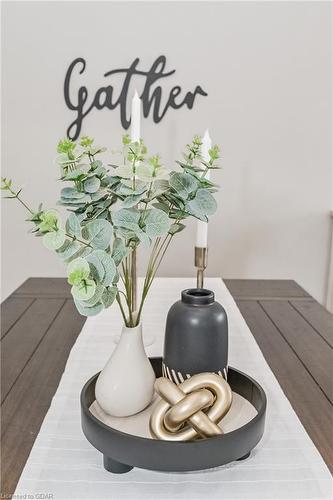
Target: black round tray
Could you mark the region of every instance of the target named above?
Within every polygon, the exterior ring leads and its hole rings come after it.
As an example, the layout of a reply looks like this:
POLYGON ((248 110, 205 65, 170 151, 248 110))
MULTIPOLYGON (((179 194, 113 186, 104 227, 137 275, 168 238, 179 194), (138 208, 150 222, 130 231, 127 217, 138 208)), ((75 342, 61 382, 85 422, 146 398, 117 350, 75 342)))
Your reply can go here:
MULTIPOLYGON (((104 469, 114 473, 128 472, 134 467, 160 471, 191 471, 211 468, 226 464, 233 461, 247 458, 252 450, 258 443, 263 436, 266 410, 266 396, 264 390, 254 379, 235 369, 228 367, 228 381, 233 391, 248 400, 257 409, 257 415, 247 423, 235 430, 219 436, 188 442, 179 442, 159 440, 141 437, 122 432, 106 425, 98 419, 88 409, 95 399, 95 386, 98 374, 94 375, 84 386, 81 393, 81 423, 83 432, 90 443, 104 455, 104 469)), ((150 358, 156 377, 162 376, 162 357, 150 358)))

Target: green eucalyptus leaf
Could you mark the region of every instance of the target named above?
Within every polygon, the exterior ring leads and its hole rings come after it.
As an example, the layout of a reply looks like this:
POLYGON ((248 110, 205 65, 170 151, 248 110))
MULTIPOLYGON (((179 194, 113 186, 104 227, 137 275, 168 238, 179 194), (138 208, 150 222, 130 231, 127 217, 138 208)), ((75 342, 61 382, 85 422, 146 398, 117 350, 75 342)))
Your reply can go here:
POLYGON ((177 233, 182 231, 186 226, 183 224, 179 223, 175 223, 171 225, 169 230, 169 234, 173 235, 177 233))
POLYGON ((181 197, 180 197, 176 194, 168 192, 163 195, 163 197, 167 199, 167 200, 178 208, 180 209, 184 209, 185 205, 185 203, 181 197))
POLYGON ((139 232, 141 232, 141 230, 138 225, 136 228, 136 232, 132 230, 122 227, 116 228, 116 233, 117 237, 125 239, 127 241, 135 239, 137 239, 136 233, 139 232))
POLYGON ((105 286, 111 285, 116 274, 116 266, 113 258, 106 252, 102 250, 96 250, 87 257, 87 261, 93 266, 93 276, 95 272, 96 277, 97 275, 97 280, 105 286))
POLYGON ((204 222, 208 222, 208 216, 199 212, 193 211, 188 207, 188 211, 189 215, 194 217, 204 222))
POLYGON ((102 263, 98 257, 95 253, 95 251, 92 251, 86 258, 87 262, 89 263, 90 269, 90 273, 91 275, 97 283, 100 283, 104 279, 105 273, 104 267, 102 263))
POLYGON ((169 177, 171 173, 171 171, 170 170, 163 166, 162 166, 156 171, 155 175, 155 179, 162 180, 167 180, 169 177))
POLYGON ((176 163, 184 169, 185 169, 189 168, 189 170, 192 166, 189 164, 176 160, 176 163))
MULTIPOLYGON (((45 232, 54 231, 58 230, 60 222, 60 217, 58 212, 54 210, 47 210, 47 211, 36 214, 34 215, 37 215, 40 222, 36 224, 40 232, 45 232)), ((33 220, 33 217, 30 219, 33 220)))
POLYGON ((101 182, 100 181, 97 176, 93 176, 84 181, 84 188, 85 192, 91 193, 95 193, 99 190, 101 182))
POLYGON ((146 211, 144 219, 145 229, 145 233, 149 236, 153 238, 159 236, 161 236, 168 232, 170 226, 170 222, 168 216, 164 211, 154 208, 155 209, 150 209, 146 211))
POLYGON ((122 179, 122 182, 115 187, 114 191, 115 191, 117 195, 124 196, 128 196, 133 194, 132 181, 130 181, 130 186, 125 185, 122 179))
POLYGON ((104 268, 105 274, 102 283, 104 286, 108 286, 112 284, 117 272, 116 266, 113 258, 107 253, 103 251, 99 250, 96 251, 96 252, 104 268))
POLYGON ((198 218, 202 220, 207 220, 207 216, 214 214, 217 208, 217 204, 216 201, 210 192, 205 189, 199 189, 196 194, 195 198, 189 202, 188 201, 187 208, 191 214, 198 218))
POLYGON ((84 192, 80 192, 75 188, 70 187, 66 187, 61 190, 61 198, 70 199, 70 200, 74 199, 78 199, 85 198, 85 196, 86 196, 84 192))
POLYGON ((78 251, 69 257, 66 257, 66 261, 69 262, 70 262, 79 257, 85 258, 85 257, 91 253, 92 249, 91 247, 86 246, 82 246, 78 251))
POLYGON ((100 313, 103 309, 103 304, 100 302, 91 307, 85 305, 85 303, 81 301, 74 298, 74 301, 77 309, 80 314, 84 316, 94 316, 100 313))
POLYGON ((43 235, 43 242, 44 246, 50 250, 56 250, 60 248, 64 244, 66 237, 64 230, 59 229, 56 231, 52 231, 47 233, 43 235))
POLYGON ((153 203, 153 207, 154 207, 163 211, 167 214, 169 213, 169 209, 170 209, 168 204, 167 203, 157 202, 155 203, 153 203))
MULTIPOLYGON (((71 291, 72 294, 75 299, 82 301, 86 301, 90 299, 94 296, 96 289, 96 284, 94 280, 90 279, 84 279, 78 284, 73 285, 71 291)), ((89 271, 90 273, 90 268, 89 271)))
POLYGON ((94 140, 94 139, 88 136, 81 136, 79 144, 81 144, 79 145, 85 148, 88 148, 93 144, 94 140))
POLYGON ((187 199, 188 195, 195 191, 198 187, 198 183, 196 179, 192 175, 188 173, 173 173, 170 178, 170 185, 181 197, 187 199))
POLYGON ((139 203, 145 196, 145 193, 140 193, 142 194, 131 195, 127 196, 124 200, 122 204, 122 207, 125 208, 129 208, 133 207, 139 203))
POLYGON ((81 230, 79 218, 74 213, 70 213, 70 214, 67 219, 66 224, 66 232, 71 235, 74 236, 80 237, 81 235, 81 230))
POLYGON ((77 169, 68 172, 63 178, 65 180, 81 180, 86 176, 86 172, 83 169, 79 168, 75 168, 77 169))
POLYGON ((91 201, 96 202, 97 202, 103 199, 107 194, 108 193, 104 190, 99 190, 98 192, 92 193, 90 194, 91 198, 91 201))
POLYGON ((115 171, 116 176, 127 179, 131 179, 133 176, 133 171, 132 167, 127 165, 123 165, 116 168, 115 171))
POLYGON ((81 281, 85 280, 89 277, 90 273, 90 268, 88 262, 83 257, 79 257, 69 263, 68 268, 67 266, 68 283, 72 285, 80 285, 81 281))
POLYGON ((107 248, 110 244, 112 236, 113 230, 112 225, 107 220, 101 219, 88 222, 82 229, 82 235, 85 240, 89 241, 94 248, 98 248, 103 250, 107 248))
POLYGON ((148 184, 137 179, 136 178, 135 187, 134 191, 133 189, 133 180, 123 179, 121 181, 121 194, 140 194, 147 190, 148 188, 148 184))
POLYGON ((105 289, 105 287, 101 284, 97 284, 95 288, 95 291, 92 297, 83 301, 85 306, 91 307, 92 306, 101 301, 102 296, 105 289))
POLYGON ((153 166, 146 164, 140 164, 136 169, 136 174, 139 179, 145 182, 152 182, 154 179, 153 174, 154 176, 154 170, 153 166))
POLYGON ((105 176, 101 181, 101 185, 105 187, 112 188, 114 188, 121 183, 120 182, 121 179, 115 176, 105 176))
MULTIPOLYGON (((81 224, 86 218, 86 212, 84 208, 77 208, 74 213, 75 213, 81 225, 81 224)), ((70 210, 69 208, 68 210, 70 210)))
POLYGON ((173 210, 169 213, 169 217, 172 219, 179 219, 177 220, 183 219, 189 217, 190 214, 184 211, 180 210, 173 210))
POLYGON ((73 256, 80 250, 81 246, 77 241, 69 240, 71 239, 66 239, 63 245, 59 248, 56 251, 58 255, 61 259, 65 261, 73 256))
POLYGON ((170 185, 169 186, 169 181, 164 179, 160 179, 155 181, 154 184, 155 189, 162 191, 165 191, 169 189, 170 185))
POLYGON ((95 176, 97 176, 101 178, 102 176, 106 175, 107 171, 104 166, 100 166, 98 167, 93 171, 95 176))
POLYGON ((61 177, 62 180, 78 181, 82 181, 86 176, 86 174, 82 171, 77 169, 73 171, 70 171, 61 177))
POLYGON ((152 182, 158 179, 164 179, 168 177, 170 173, 168 169, 162 166, 157 167, 156 169, 153 165, 147 164, 140 164, 136 169, 136 174, 139 179, 146 182, 152 182))
POLYGON ((103 166, 103 164, 101 160, 96 160, 91 163, 91 169, 94 170, 95 170, 103 166))
POLYGON ((117 287, 109 287, 105 288, 103 293, 102 296, 102 302, 105 308, 107 308, 111 306, 115 299, 118 292, 118 291, 117 287))
POLYGON ((65 198, 61 197, 59 201, 59 204, 64 205, 71 205, 79 207, 83 207, 85 204, 90 202, 91 200, 90 196, 86 194, 84 198, 76 199, 65 198))
POLYGON ((141 243, 142 243, 146 246, 149 247, 151 243, 151 239, 150 238, 145 232, 141 231, 140 231, 136 233, 136 235, 139 239, 141 243))
POLYGON ((108 149, 104 147, 90 147, 89 149, 89 153, 93 156, 95 156, 97 154, 105 152, 108 149))
POLYGON ((68 154, 73 152, 74 151, 76 147, 76 143, 70 139, 64 138, 59 141, 57 147, 57 152, 60 153, 64 153, 68 154))
POLYGON ((140 217, 140 212, 136 209, 133 208, 129 209, 121 209, 113 214, 113 221, 114 225, 118 227, 122 227, 126 229, 134 231, 138 229, 138 224, 140 217))
POLYGON ((116 266, 118 266, 121 262, 125 256, 127 256, 129 251, 124 242, 123 239, 119 238, 115 238, 113 245, 112 253, 112 257, 114 261, 116 266))
POLYGON ((164 194, 170 190, 169 182, 165 180, 158 180, 153 183, 152 189, 150 190, 150 194, 149 199, 152 200, 159 197, 164 194))
POLYGON ((146 185, 148 184, 138 181, 136 181, 136 183, 135 190, 131 193, 134 195, 138 195, 147 192, 149 186, 146 185))
POLYGON ((202 177, 202 172, 201 174, 191 171, 191 175, 196 178, 200 185, 200 187, 205 188, 209 187, 214 186, 214 183, 205 177, 202 177))
POLYGON ((67 167, 75 168, 77 167, 79 162, 81 158, 81 155, 77 156, 73 155, 72 154, 70 158, 68 154, 60 154, 57 158, 57 163, 64 169, 69 168, 67 167))

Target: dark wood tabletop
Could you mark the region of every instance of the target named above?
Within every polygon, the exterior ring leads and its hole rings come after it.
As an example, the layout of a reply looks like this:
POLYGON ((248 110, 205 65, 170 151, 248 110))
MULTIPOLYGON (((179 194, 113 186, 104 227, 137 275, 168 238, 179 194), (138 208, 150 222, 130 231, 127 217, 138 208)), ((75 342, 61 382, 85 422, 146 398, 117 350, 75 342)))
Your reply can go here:
MULTIPOLYGON (((1 359, 2 363, 1 392, 1 450, 2 476, 1 493, 7 495, 13 493, 21 473, 64 370, 69 353, 86 319, 78 314, 72 300, 69 287, 64 278, 30 278, 1 304, 1 359)), ((333 472, 333 383, 333 316, 296 283, 290 280, 235 280, 227 279, 225 283, 236 301, 263 354, 298 416, 329 468, 333 472)))

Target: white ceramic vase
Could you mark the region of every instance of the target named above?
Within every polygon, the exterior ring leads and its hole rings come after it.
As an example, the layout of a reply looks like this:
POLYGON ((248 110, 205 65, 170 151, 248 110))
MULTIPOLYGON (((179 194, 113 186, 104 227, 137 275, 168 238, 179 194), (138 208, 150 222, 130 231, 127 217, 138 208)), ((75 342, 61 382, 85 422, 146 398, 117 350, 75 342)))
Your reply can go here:
POLYGON ((97 380, 95 388, 95 396, 97 401, 100 406, 107 414, 118 417, 123 417, 132 415, 141 411, 149 405, 153 398, 154 390, 155 375, 144 348, 142 334, 142 324, 132 328, 124 326, 123 327, 119 342, 104 368, 101 372, 97 380))

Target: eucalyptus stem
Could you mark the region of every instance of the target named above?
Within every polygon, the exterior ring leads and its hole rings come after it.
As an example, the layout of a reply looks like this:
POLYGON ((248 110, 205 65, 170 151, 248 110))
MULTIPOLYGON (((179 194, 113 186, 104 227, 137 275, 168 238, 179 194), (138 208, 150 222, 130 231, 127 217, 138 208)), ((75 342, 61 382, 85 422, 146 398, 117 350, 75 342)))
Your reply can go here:
POLYGON ((152 263, 154 259, 155 253, 157 250, 161 239, 159 236, 155 241, 149 259, 147 266, 147 269, 142 292, 141 299, 137 316, 137 321, 139 322, 140 321, 141 313, 143 306, 144 301, 147 295, 146 290, 148 291, 147 287, 148 285, 152 270, 152 263))
MULTIPOLYGON (((174 235, 169 233, 164 237, 160 245, 161 238, 156 238, 150 257, 148 262, 141 300, 137 316, 138 323, 140 320, 144 302, 161 263, 174 235)), ((176 223, 180 222, 178 218, 175 222, 176 223)))
POLYGON ((13 191, 8 185, 7 189, 13 196, 13 198, 16 198, 26 209, 28 211, 33 215, 34 213, 32 209, 19 197, 19 195, 22 189, 21 189, 17 192, 13 191))
POLYGON ((164 238, 160 246, 157 251, 156 255, 153 260, 152 263, 152 268, 154 268, 156 262, 167 240, 170 235, 169 232, 164 238))
MULTIPOLYGON (((160 258, 156 267, 155 268, 154 272, 151 278, 150 284, 152 283, 158 270, 163 259, 169 246, 174 235, 169 235, 169 240, 168 240, 166 245, 160 258)), ((150 285, 149 286, 150 288, 150 285)))
POLYGON ((145 280, 145 285, 147 281, 148 274, 151 268, 153 260, 154 260, 155 252, 157 251, 159 243, 160 243, 161 239, 161 237, 157 237, 155 241, 151 252, 147 266, 147 270, 145 280))
POLYGON ((161 255, 160 256, 160 251, 155 260, 153 269, 149 279, 148 286, 148 291, 153 281, 162 261, 167 250, 169 246, 173 236, 169 234, 164 243, 166 243, 161 255), (155 266, 156 262, 158 262, 157 265, 156 264, 155 266))
POLYGON ((128 284, 128 289, 127 293, 128 297, 128 307, 130 324, 133 325, 133 307, 132 298, 133 294, 132 291, 133 285, 131 272, 132 264, 131 260, 131 256, 127 256, 126 259, 126 264, 128 284))
POLYGON ((15 196, 22 205, 32 214, 33 214, 33 212, 19 196, 15 196))
POLYGON ((136 188, 136 181, 135 177, 136 171, 136 159, 135 157, 132 164, 133 178, 133 182, 132 187, 134 192, 136 188))
POLYGON ((128 323, 123 307, 121 301, 119 291, 116 296, 116 299, 120 309, 124 322, 127 327, 129 326, 128 323))
POLYGON ((150 258, 147 268, 146 276, 143 289, 141 300, 137 316, 137 321, 139 324, 141 317, 142 310, 146 298, 155 276, 158 269, 169 246, 172 239, 173 235, 167 234, 163 240, 160 246, 158 247, 159 241, 156 247, 156 241, 155 243, 150 258))
POLYGON ((125 288, 125 292, 127 293, 121 292, 124 296, 126 301, 127 307, 130 308, 130 305, 128 299, 128 295, 127 297, 128 292, 127 283, 124 277, 120 274, 120 277, 125 288))
POLYGON ((73 236, 67 233, 65 233, 66 236, 74 241, 77 241, 82 244, 88 247, 93 248, 91 244, 84 241, 80 239, 75 236, 73 236))
POLYGON ((153 180, 149 185, 149 186, 146 198, 148 199, 144 200, 143 201, 143 202, 145 205, 143 212, 141 214, 140 220, 143 221, 147 210, 148 205, 150 201, 149 198, 151 194, 151 192, 153 185, 153 180))
MULTIPOLYGON (((9 186, 7 189, 13 195, 13 199, 17 199, 24 207, 30 214, 34 215, 34 213, 32 209, 20 198, 19 194, 21 190, 17 192, 13 191, 9 186)), ((84 241, 78 238, 67 233, 65 233, 66 236, 74 241, 77 241, 83 245, 84 245, 88 247, 93 248, 91 244, 84 241)))
POLYGON ((130 258, 131 256, 131 265, 130 269, 131 283, 131 310, 132 314, 135 313, 137 305, 137 255, 136 248, 134 248, 131 253, 130 258))
POLYGON ((124 275, 124 282, 126 294, 126 300, 129 316, 129 321, 132 322, 133 320, 132 314, 131 293, 131 281, 129 275, 128 256, 124 259, 125 263, 126 264, 122 263, 122 267, 124 275))

